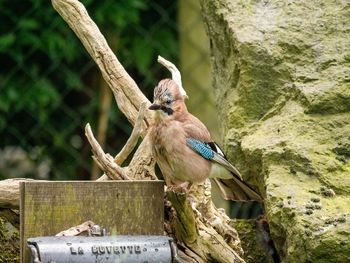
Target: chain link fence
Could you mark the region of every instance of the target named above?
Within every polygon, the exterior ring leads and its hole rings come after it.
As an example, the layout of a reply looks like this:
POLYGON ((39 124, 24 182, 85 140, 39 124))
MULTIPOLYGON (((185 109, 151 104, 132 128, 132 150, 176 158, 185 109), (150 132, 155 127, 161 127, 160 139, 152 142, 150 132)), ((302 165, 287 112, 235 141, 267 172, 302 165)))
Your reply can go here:
MULTIPOLYGON (((15 177, 29 177, 39 179, 59 180, 74 179, 92 179, 99 175, 98 169, 92 167, 90 147, 84 136, 84 125, 89 122, 106 151, 115 154, 121 149, 131 131, 132 127, 118 109, 96 66, 80 42, 64 21, 53 9, 50 2, 42 0, 34 0, 26 2, 18 0, 10 1, 0 0, 0 175, 0 179, 15 177)), ((203 121, 210 120, 207 107, 198 110, 197 104, 213 106, 210 87, 209 54, 200 13, 198 1, 173 1, 169 0, 157 1, 132 0, 128 1, 100 1, 84 0, 83 3, 123 65, 149 99, 152 99, 153 88, 160 79, 170 76, 168 72, 155 62, 158 53, 181 66, 185 86, 190 94, 189 106, 203 121)))
MULTIPOLYGON (((125 143, 131 131, 132 127, 117 107, 113 97, 96 66, 70 28, 46 0, 34 0, 25 2, 18 0, 9 1, 0 0, 0 179, 24 177, 53 180, 86 180, 95 179, 102 173, 92 161, 90 146, 85 138, 84 127, 89 121, 99 142, 106 152, 116 154, 125 143)), ((81 0, 92 18, 97 24, 120 61, 148 98, 152 100, 153 88, 159 80, 169 76, 169 72, 156 62, 158 53, 180 66, 183 83, 189 96, 187 103, 189 110, 207 125, 215 140, 220 142, 218 119, 215 107, 214 92, 211 86, 211 75, 209 49, 209 42, 205 33, 198 0, 158 1, 133 0, 125 1, 104 1, 81 0)), ((227 210, 232 217, 254 217, 260 213, 260 208, 250 209, 251 203, 242 210, 240 203, 223 202, 218 193, 213 195, 215 203, 227 210)))

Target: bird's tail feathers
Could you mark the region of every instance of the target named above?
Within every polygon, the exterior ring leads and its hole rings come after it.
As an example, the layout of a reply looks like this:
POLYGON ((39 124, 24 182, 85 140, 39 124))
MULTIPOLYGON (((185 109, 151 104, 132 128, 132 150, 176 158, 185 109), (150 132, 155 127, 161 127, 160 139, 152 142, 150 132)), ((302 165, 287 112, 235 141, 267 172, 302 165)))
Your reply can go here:
POLYGON ((222 197, 227 200, 242 201, 250 201, 248 200, 262 201, 262 197, 254 190, 247 184, 238 178, 239 177, 234 176, 234 177, 230 179, 226 179, 214 178, 213 179, 218 186, 220 190, 222 197))

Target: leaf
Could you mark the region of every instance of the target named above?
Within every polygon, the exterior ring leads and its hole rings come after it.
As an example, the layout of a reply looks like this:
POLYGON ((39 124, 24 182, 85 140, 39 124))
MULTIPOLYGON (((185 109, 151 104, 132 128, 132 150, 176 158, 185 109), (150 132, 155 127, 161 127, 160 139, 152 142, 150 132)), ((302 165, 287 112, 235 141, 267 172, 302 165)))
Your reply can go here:
POLYGON ((8 33, 6 34, 5 34, 1 36, 0 37, 0 52, 2 52, 9 48, 15 41, 16 37, 15 37, 14 33, 8 33))
POLYGON ((68 87, 71 88, 79 90, 83 89, 83 85, 81 81, 80 75, 76 72, 69 69, 65 69, 63 73, 65 76, 65 77, 67 84, 68 87))
POLYGON ((139 0, 130 0, 130 2, 129 3, 135 8, 143 10, 147 9, 147 6, 145 1, 139 0))
POLYGON ((135 62, 137 66, 139 71, 143 74, 147 72, 152 61, 152 59, 154 55, 154 51, 150 45, 149 43, 145 42, 140 39, 135 39, 133 43, 132 50, 133 54, 135 58, 135 62))
POLYGON ((21 31, 18 35, 17 42, 19 45, 24 46, 24 45, 33 47, 40 46, 41 42, 41 41, 40 37, 32 32, 28 31, 21 31))
POLYGON ((178 49, 178 41, 175 36, 171 31, 163 29, 161 29, 156 32, 155 33, 155 38, 159 44, 159 52, 162 54, 176 54, 176 52, 178 49))
MULTIPOLYGON (((4 118, 0 115, 0 131, 4 130, 6 126, 6 119, 4 118)), ((1 105, 0 108, 1 110, 1 105)))
POLYGON ((18 27, 23 30, 32 30, 37 29, 39 28, 39 24, 35 19, 27 18, 23 18, 21 19, 20 19, 18 23, 18 27))

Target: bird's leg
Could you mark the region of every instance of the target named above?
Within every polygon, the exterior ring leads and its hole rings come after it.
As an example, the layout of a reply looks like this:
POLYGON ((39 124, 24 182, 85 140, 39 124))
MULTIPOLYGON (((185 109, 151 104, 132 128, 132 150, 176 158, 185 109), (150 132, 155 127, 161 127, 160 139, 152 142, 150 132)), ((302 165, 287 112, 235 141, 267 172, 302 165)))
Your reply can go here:
POLYGON ((197 208, 197 202, 195 202, 193 198, 192 199, 190 195, 188 199, 192 209, 196 215, 196 217, 201 218, 202 218, 202 214, 197 208))
POLYGON ((198 218, 202 218, 202 214, 201 213, 197 208, 197 202, 194 200, 196 200, 191 194, 191 189, 192 183, 190 182, 186 182, 178 183, 180 182, 175 182, 172 180, 167 180, 166 178, 167 190, 168 191, 170 191, 186 195, 192 209, 198 218))
POLYGON ((172 183, 167 184, 168 191, 171 191, 187 195, 189 191, 191 184, 188 182, 179 183, 175 183, 171 182, 172 183))

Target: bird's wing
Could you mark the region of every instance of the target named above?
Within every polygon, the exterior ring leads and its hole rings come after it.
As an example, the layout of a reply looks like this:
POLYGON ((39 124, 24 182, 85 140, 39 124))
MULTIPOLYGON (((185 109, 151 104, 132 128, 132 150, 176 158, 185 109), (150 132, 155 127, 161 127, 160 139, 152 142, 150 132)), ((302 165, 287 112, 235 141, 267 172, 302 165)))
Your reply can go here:
POLYGON ((262 201, 262 197, 258 193, 242 180, 241 174, 239 172, 234 166, 227 161, 225 156, 222 151, 217 144, 213 142, 205 143, 199 140, 192 138, 188 138, 185 143, 194 151, 206 159, 217 163, 231 172, 233 178, 212 178, 217 184, 219 188, 224 199, 229 200, 237 200, 244 201, 251 200, 262 201))
POLYGON ((242 176, 236 168, 228 162, 220 147, 211 139, 210 134, 204 124, 198 119, 192 115, 188 115, 182 122, 182 126, 186 134, 186 145, 194 151, 203 157, 223 167, 231 172, 232 178, 228 178, 224 179, 220 178, 214 179, 218 186, 223 197, 229 200, 239 200, 243 201, 252 200, 256 200, 261 201, 262 199, 258 193, 242 180, 242 176))
POLYGON ((201 141, 193 138, 189 138, 186 140, 186 144, 193 150, 206 159, 219 164, 224 167, 242 180, 242 177, 238 170, 231 164, 227 161, 223 153, 220 148, 215 142, 211 142, 207 143, 201 141))
POLYGON ((188 114, 186 118, 182 123, 182 126, 186 134, 186 138, 191 138, 196 139, 203 142, 211 142, 212 140, 209 132, 206 127, 199 119, 194 116, 190 114, 188 114))
POLYGON ((188 118, 183 122, 183 126, 186 133, 186 137, 188 138, 186 142, 189 147, 196 152, 202 156, 202 157, 217 163, 221 165, 231 172, 236 176, 242 180, 241 175, 237 169, 228 162, 225 156, 220 148, 216 143, 211 140, 210 134, 206 127, 199 119, 194 116, 190 114, 186 117, 188 118))
POLYGON ((232 179, 213 178, 213 181, 216 183, 220 190, 220 192, 223 198, 227 200, 240 201, 246 201, 253 200, 261 202, 264 199, 256 191, 243 181, 241 180, 237 177, 233 176, 232 179))

